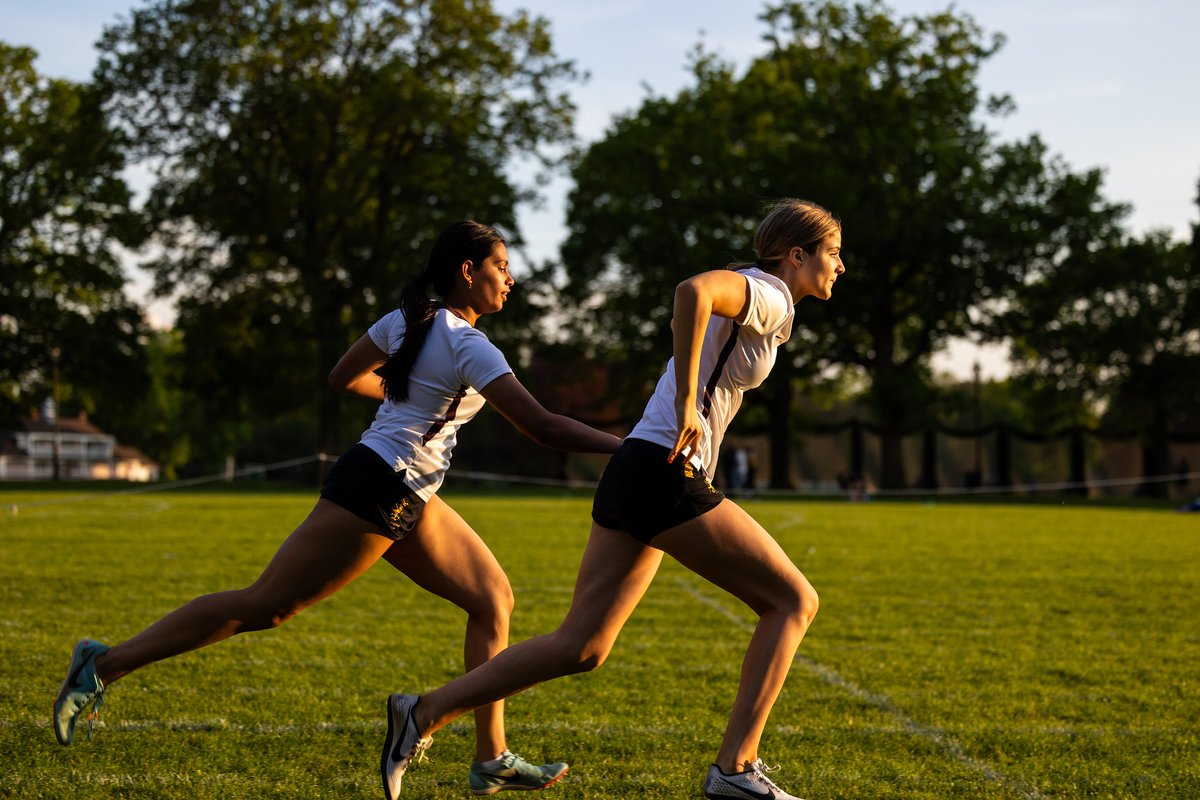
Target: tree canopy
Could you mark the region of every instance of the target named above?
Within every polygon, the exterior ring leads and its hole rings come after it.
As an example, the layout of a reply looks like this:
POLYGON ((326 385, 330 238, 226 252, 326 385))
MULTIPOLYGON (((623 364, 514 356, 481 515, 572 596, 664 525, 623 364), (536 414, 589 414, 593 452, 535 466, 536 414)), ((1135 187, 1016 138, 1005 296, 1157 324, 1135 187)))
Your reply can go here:
MULTIPOLYGON (((1036 138, 1006 143, 985 125, 985 117, 1011 109, 1008 97, 982 99, 977 84, 979 68, 1002 44, 1001 36, 987 36, 969 16, 954 11, 897 18, 879 1, 852 5, 821 1, 773 4, 762 14, 770 50, 738 77, 730 66, 699 49, 693 59, 695 83, 672 98, 648 97, 637 111, 622 118, 578 160, 568 211, 569 239, 564 249, 563 292, 585 311, 585 337, 629 364, 630 375, 645 380, 670 353, 670 295, 678 280, 703 269, 754 258, 749 245, 758 217, 754 201, 794 195, 817 201, 843 219, 846 270, 830 303, 805 302, 800 308, 800 324, 762 395, 771 404, 772 444, 787 448, 791 383, 797 375, 857 366, 869 376, 874 410, 882 427, 883 484, 890 487, 906 485, 899 437, 921 423, 928 400, 928 357, 953 337, 987 335, 989 321, 1031 275, 1049 275, 1070 248, 1089 245, 1118 223, 1124 210, 1101 199, 1099 172, 1073 173, 1036 138)), ((786 470, 787 460, 773 453, 773 471, 786 470)))
POLYGON ((401 285, 419 270, 433 238, 447 222, 468 216, 515 231, 515 206, 531 194, 511 181, 507 170, 517 156, 543 157, 546 146, 569 140, 573 106, 559 87, 576 77, 572 65, 554 56, 545 21, 520 12, 503 18, 488 3, 463 0, 347 0, 331 3, 320 0, 162 0, 131 12, 130 17, 105 31, 96 78, 111 96, 110 109, 142 159, 156 166, 156 180, 147 205, 162 252, 151 264, 161 289, 182 295, 179 324, 194 371, 188 380, 212 425, 230 425, 222 439, 235 448, 247 420, 294 408, 307 408, 320 420, 317 447, 340 450, 340 401, 324 382, 336 359, 379 313, 394 307, 401 285))
POLYGON ((85 412, 118 408, 125 393, 146 384, 145 366, 138 339, 145 328, 140 310, 128 297, 120 260, 121 244, 136 244, 142 231, 130 207, 131 194, 121 174, 125 164, 121 139, 107 123, 95 87, 39 76, 34 66, 36 55, 31 49, 0 44, 0 276, 0 420, 11 423, 50 396, 53 369, 58 366, 64 404, 85 412))

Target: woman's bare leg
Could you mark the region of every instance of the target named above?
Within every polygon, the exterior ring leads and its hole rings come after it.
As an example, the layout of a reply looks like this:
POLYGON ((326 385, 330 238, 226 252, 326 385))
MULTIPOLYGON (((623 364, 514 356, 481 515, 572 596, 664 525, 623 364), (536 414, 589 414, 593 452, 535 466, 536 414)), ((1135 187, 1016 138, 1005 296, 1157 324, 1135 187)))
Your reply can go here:
POLYGON ((512 645, 481 666, 434 691, 423 695, 415 711, 417 725, 423 735, 428 735, 465 713, 551 679, 597 668, 611 651, 620 631, 652 581, 662 560, 662 552, 642 544, 627 534, 593 524, 591 535, 580 567, 571 608, 557 631, 512 645))
POLYGON ((743 661, 738 691, 716 763, 726 773, 742 770, 745 764, 757 760, 759 742, 771 709, 781 689, 802 638, 817 611, 818 599, 815 590, 774 539, 745 511, 726 498, 720 505, 698 518, 658 535, 652 542, 689 569, 746 603, 759 617, 743 661))
POLYGON ((303 523, 286 539, 259 578, 247 588, 201 596, 170 613, 130 639, 114 646, 96 660, 97 673, 106 685, 146 665, 215 643, 239 633, 277 627, 300 611, 339 590, 373 565, 394 542, 376 532, 372 525, 332 502, 320 499, 303 523))
MULTIPOLYGON (((467 671, 495 656, 507 646, 513 595, 508 579, 491 551, 471 527, 448 505, 435 495, 427 504, 416 530, 390 548, 383 557, 422 588, 453 603, 468 613, 463 659, 467 671)), ((486 761, 499 757, 507 748, 502 700, 475 709, 476 761, 486 761)))

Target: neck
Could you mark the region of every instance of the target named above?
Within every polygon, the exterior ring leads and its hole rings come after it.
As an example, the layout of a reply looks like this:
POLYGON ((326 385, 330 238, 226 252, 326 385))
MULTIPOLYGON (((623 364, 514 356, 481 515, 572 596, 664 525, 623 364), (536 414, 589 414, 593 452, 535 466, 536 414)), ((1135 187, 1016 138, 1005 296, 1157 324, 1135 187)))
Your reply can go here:
POLYGON ((479 317, 478 313, 468 306, 450 302, 446 302, 442 305, 451 313, 467 322, 470 326, 474 327, 479 317))
POLYGON ((780 262, 772 267, 758 265, 765 272, 778 278, 785 283, 794 300, 799 301, 801 294, 797 279, 797 271, 780 262))

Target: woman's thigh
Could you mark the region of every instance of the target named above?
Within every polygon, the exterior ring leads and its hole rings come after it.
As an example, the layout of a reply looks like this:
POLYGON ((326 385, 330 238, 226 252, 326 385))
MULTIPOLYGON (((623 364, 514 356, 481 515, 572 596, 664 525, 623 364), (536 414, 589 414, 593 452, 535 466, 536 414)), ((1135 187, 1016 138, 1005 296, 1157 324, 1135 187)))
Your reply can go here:
POLYGON ((422 516, 413 533, 394 543, 383 556, 386 560, 424 589, 457 605, 470 613, 483 613, 499 604, 511 605, 511 590, 507 577, 497 559, 482 539, 456 511, 435 494, 426 504, 422 516))
POLYGON ((293 606, 298 610, 331 595, 366 571, 392 544, 390 539, 380 534, 373 525, 334 503, 320 498, 308 516, 282 544, 261 575, 249 589, 256 596, 272 604, 293 606))
POLYGON ((758 614, 785 604, 815 604, 816 594, 807 580, 772 536, 751 516, 730 499, 724 499, 719 505, 701 516, 663 532, 652 540, 653 547, 660 548, 690 570, 742 600, 758 614))
POLYGON ((610 650, 619 633, 655 577, 663 556, 661 551, 643 544, 625 532, 616 531, 594 523, 580 567, 570 609, 558 631, 578 644, 599 652, 602 657, 610 650))

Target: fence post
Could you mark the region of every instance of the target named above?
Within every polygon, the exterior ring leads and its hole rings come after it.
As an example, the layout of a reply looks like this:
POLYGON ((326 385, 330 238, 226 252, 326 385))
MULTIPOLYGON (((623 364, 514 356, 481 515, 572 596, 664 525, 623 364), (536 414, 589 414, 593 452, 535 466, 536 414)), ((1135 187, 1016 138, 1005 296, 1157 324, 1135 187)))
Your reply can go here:
POLYGON ((918 482, 918 488, 927 489, 936 489, 939 485, 937 473, 937 431, 933 428, 927 428, 924 432, 922 446, 922 465, 920 478, 918 482))
POLYGON ((1008 426, 1004 423, 996 423, 996 451, 995 455, 996 467, 996 485, 1002 487, 1012 487, 1011 450, 1011 433, 1008 426))
POLYGON ((1079 486, 1069 490, 1070 494, 1087 496, 1089 492, 1086 483, 1086 462, 1085 453, 1084 430, 1081 426, 1075 426, 1069 430, 1069 438, 1070 482, 1079 486))

